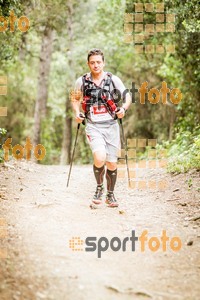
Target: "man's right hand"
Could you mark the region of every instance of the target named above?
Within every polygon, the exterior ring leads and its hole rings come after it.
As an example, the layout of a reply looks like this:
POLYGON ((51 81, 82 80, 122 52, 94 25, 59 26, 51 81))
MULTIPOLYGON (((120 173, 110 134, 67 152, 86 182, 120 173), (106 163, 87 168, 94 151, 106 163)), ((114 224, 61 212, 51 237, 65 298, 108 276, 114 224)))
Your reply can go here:
POLYGON ((76 116, 76 122, 78 123, 82 123, 84 121, 85 117, 83 113, 77 113, 76 116))

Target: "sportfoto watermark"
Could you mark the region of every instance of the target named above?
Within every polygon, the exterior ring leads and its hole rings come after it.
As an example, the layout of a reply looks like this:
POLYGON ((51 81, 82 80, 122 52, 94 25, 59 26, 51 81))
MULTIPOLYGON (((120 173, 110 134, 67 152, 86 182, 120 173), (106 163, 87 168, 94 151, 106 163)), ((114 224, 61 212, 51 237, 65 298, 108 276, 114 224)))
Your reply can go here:
MULTIPOLYGON (((0 96, 3 96, 7 95, 7 76, 0 76, 0 96)), ((7 107, 0 107, 0 117, 6 117, 7 115, 7 107)))
POLYGON ((171 13, 166 13, 165 10, 164 2, 160 3, 134 3, 135 12, 127 13, 124 16, 124 43, 133 43, 136 53, 147 53, 145 54, 154 53, 175 53, 175 44, 163 45, 155 45, 152 43, 150 43, 150 39, 156 35, 160 33, 171 33, 175 32, 175 14, 171 13), (155 19, 153 24, 145 24, 144 20, 150 15, 155 19))
POLYGON ((0 32, 6 32, 4 31, 8 30, 8 25, 9 23, 10 32, 15 32, 15 25, 17 22, 17 25, 18 29, 22 32, 27 32, 30 27, 30 23, 29 19, 25 16, 21 16, 18 20, 14 13, 14 11, 11 11, 8 19, 3 16, 0 16, 0 32))
MULTIPOLYGON (((151 189, 165 190, 169 183, 165 180, 160 178, 156 180, 157 179, 151 178, 145 180, 145 176, 148 175, 147 169, 149 170, 154 169, 162 171, 163 168, 166 168, 167 164, 167 153, 166 149, 156 149, 157 145, 157 139, 133 139, 127 139, 127 154, 129 170, 129 174, 130 178, 129 187, 132 189, 148 189, 153 190, 151 189), (146 158, 142 160, 139 159, 139 153, 144 150, 146 150, 146 158)), ((118 179, 124 179, 127 174, 126 170, 125 155, 125 149, 120 149, 118 157, 118 179)))
POLYGON ((102 257, 102 253, 107 251, 109 248, 113 251, 116 252, 120 251, 124 252, 129 251, 136 252, 136 241, 139 245, 139 251, 144 252, 148 250, 155 252, 159 250, 165 252, 170 249, 174 252, 180 251, 182 244, 181 240, 177 235, 171 238, 167 235, 166 230, 163 230, 160 237, 155 237, 155 236, 148 238, 148 230, 144 230, 139 237, 135 235, 135 230, 132 230, 130 237, 125 237, 123 240, 118 237, 114 237, 110 240, 105 237, 100 237, 98 240, 97 237, 86 237, 85 241, 78 237, 73 237, 69 242, 69 248, 73 251, 80 251, 93 252, 97 251, 97 257, 100 258, 102 257))
MULTIPOLYGON (((148 91, 148 82, 143 82, 138 90, 136 86, 135 82, 132 82, 132 88, 130 89, 125 89, 122 94, 118 89, 114 88, 113 90, 109 92, 105 89, 102 89, 98 91, 94 92, 94 89, 86 89, 84 93, 92 98, 88 100, 88 104, 92 104, 96 101, 97 101, 101 102, 101 98, 102 94, 105 95, 109 96, 109 95, 113 98, 115 103, 118 103, 121 99, 125 99, 127 93, 131 93, 132 95, 132 103, 136 103, 136 96, 135 98, 136 93, 140 93, 140 104, 145 104, 147 99, 152 104, 156 104, 160 102, 161 99, 164 105, 166 104, 169 99, 171 103, 176 105, 179 104, 182 99, 182 94, 180 90, 181 89, 176 88, 170 89, 165 81, 164 82, 163 80, 161 89, 159 90, 156 88, 152 88, 148 91), (168 96, 169 93, 169 98, 168 96)), ((76 101, 76 97, 80 97, 80 90, 71 90, 70 93, 71 101, 76 101)))
POLYGON ((44 146, 40 144, 39 144, 34 147, 33 146, 31 143, 31 142, 30 138, 26 138, 26 143, 23 148, 23 146, 18 144, 13 147, 12 148, 11 142, 12 144, 12 138, 8 138, 2 146, 2 147, 4 151, 4 160, 7 161, 9 160, 9 150, 12 150, 12 155, 15 159, 20 160, 24 158, 24 154, 26 151, 26 157, 25 155, 26 160, 30 160, 31 158, 31 151, 33 150, 35 158, 35 159, 40 161, 43 160, 46 154, 46 150, 44 146))
POLYGON ((147 93, 148 97, 148 101, 152 104, 156 104, 159 103, 161 97, 162 99, 162 103, 165 104, 167 103, 167 94, 170 94, 170 101, 174 104, 178 104, 182 99, 182 94, 179 88, 174 88, 171 90, 167 87, 167 83, 163 81, 162 83, 162 87, 159 92, 159 90, 155 88, 153 88, 148 91, 148 82, 144 82, 139 89, 135 89, 135 83, 132 83, 132 90, 129 91, 132 93, 132 101, 134 100, 135 102, 135 92, 138 92, 139 90, 140 96, 140 102, 141 104, 145 104, 145 96, 147 93))

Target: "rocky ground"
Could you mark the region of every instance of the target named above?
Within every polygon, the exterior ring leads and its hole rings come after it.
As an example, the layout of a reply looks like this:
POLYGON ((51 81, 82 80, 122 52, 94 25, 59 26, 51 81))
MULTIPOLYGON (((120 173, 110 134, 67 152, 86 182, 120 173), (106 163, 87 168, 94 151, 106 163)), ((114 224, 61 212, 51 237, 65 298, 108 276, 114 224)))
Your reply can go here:
POLYGON ((68 167, 60 166, 46 166, 23 162, 0 165, 0 299, 5 300, 37 299, 60 300, 75 299, 79 300, 92 299, 99 300, 108 299, 185 299, 189 300, 200 299, 200 212, 199 208, 200 194, 199 172, 193 171, 189 173, 174 176, 155 170, 145 172, 146 179, 156 181, 162 178, 168 185, 164 188, 147 189, 143 187, 128 189, 126 178, 119 178, 116 190, 116 196, 120 204, 118 208, 109 208, 104 204, 98 209, 89 209, 90 201, 95 188, 95 184, 91 166, 74 166, 69 188, 66 188, 68 167), (113 237, 118 237, 121 241, 130 236, 135 229, 135 235, 140 237, 143 231, 147 230, 144 253, 141 249, 141 242, 136 240, 134 252, 130 240, 127 243, 126 251, 112 251, 110 243, 113 237), (96 237, 96 251, 91 252, 85 251, 86 246, 85 241, 89 237, 96 237), (159 249, 153 253, 149 240, 153 237, 158 237, 160 244, 159 249), (161 236, 164 229, 170 240, 166 243, 166 252, 162 249, 161 236), (173 251, 173 247, 179 246, 170 241, 176 236, 182 243, 180 251, 173 251), (77 242, 76 238, 80 238, 84 245, 70 244, 76 248, 84 251, 74 251, 70 246, 69 240, 77 242), (107 238, 109 245, 107 251, 99 251, 105 247, 102 237, 107 238))

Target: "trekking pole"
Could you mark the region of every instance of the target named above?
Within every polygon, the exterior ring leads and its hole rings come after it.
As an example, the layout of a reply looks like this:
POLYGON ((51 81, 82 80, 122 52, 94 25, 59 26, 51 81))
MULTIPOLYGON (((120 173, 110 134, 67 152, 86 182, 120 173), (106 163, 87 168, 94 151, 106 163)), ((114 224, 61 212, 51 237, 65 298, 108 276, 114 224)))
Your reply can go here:
MULTIPOLYGON (((130 182, 130 173, 128 164, 127 145, 125 141, 125 136, 124 131, 122 118, 119 118, 119 120, 121 127, 122 137, 122 141, 125 151, 125 159, 127 171, 128 179, 128 184, 129 188, 131 187, 130 182)), ((118 108, 116 112, 120 110, 118 108)))
MULTIPOLYGON (((72 154, 70 163, 70 167, 68 175, 67 183, 67 187, 69 186, 69 182, 72 168, 72 165, 74 157, 76 147, 78 136, 78 134, 80 126, 81 123, 80 122, 77 126, 76 135, 75 139, 74 146, 72 154)), ((84 117, 85 117, 81 112, 79 116, 84 117)), ((83 120, 82 124, 85 125, 85 120, 83 120)))

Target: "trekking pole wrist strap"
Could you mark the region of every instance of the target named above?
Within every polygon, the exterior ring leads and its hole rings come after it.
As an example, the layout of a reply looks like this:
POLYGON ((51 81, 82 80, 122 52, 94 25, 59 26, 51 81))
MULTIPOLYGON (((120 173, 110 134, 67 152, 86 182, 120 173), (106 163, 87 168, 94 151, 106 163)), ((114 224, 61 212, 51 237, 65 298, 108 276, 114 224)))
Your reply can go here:
POLYGON ((124 112, 126 115, 127 109, 126 108, 122 106, 123 110, 124 108, 124 112))

